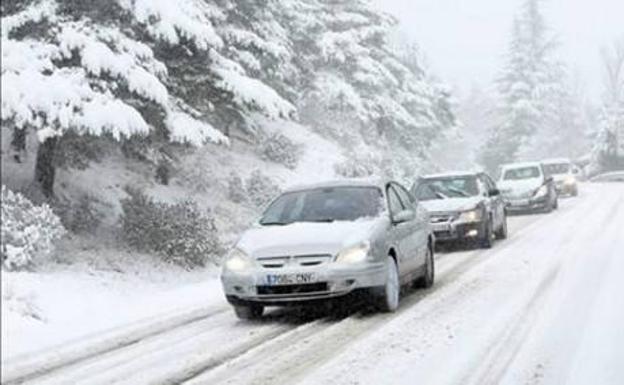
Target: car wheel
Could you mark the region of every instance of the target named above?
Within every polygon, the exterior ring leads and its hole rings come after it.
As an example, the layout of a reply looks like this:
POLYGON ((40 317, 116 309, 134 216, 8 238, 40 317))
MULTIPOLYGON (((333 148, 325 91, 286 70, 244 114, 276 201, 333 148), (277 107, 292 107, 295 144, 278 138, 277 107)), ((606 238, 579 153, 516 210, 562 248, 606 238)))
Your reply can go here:
POLYGON ((572 196, 575 197, 579 196, 578 195, 578 187, 575 187, 572 192, 572 196))
POLYGON ((481 247, 487 249, 491 248, 493 244, 493 239, 492 241, 493 235, 492 222, 490 218, 484 225, 485 229, 485 233, 479 242, 481 247))
POLYGON ((400 286, 398 274, 398 267, 396 262, 393 257, 389 256, 389 259, 387 265, 386 280, 380 300, 379 305, 380 310, 384 312, 394 312, 398 307, 400 292, 400 286))
POLYGON ((239 319, 248 320, 259 319, 262 315, 264 310, 263 306, 257 305, 235 305, 234 310, 236 315, 239 319))
POLYGON ((422 276, 417 279, 414 283, 414 286, 418 288, 430 288, 434 284, 435 276, 435 269, 434 254, 431 247, 427 247, 427 253, 426 257, 425 268, 422 276))
POLYGON ((507 219, 507 215, 505 214, 504 214, 502 223, 500 228, 495 234, 496 238, 499 239, 506 239, 508 235, 507 219))

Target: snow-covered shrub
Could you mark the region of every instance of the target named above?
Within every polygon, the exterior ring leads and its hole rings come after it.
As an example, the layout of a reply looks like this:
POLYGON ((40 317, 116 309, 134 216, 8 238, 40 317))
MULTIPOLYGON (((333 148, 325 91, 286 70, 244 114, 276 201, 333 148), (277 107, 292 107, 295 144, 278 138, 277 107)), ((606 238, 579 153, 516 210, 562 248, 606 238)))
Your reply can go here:
POLYGON ((274 133, 262 138, 260 145, 261 156, 266 160, 281 164, 290 169, 295 169, 299 160, 301 154, 301 150, 300 146, 296 144, 288 137, 280 133, 274 133))
POLYGON ((234 172, 232 172, 229 177, 228 182, 228 197, 232 202, 237 203, 241 203, 246 201, 247 197, 245 189, 243 183, 242 178, 234 172))
POLYGON ((342 177, 349 178, 353 178, 368 177, 374 175, 376 171, 375 161, 369 157, 365 157, 349 156, 345 161, 338 163, 334 164, 334 170, 336 174, 342 177))
POLYGON ((88 194, 84 194, 76 201, 60 201, 55 206, 55 211, 59 216, 65 228, 73 233, 80 234, 86 233, 91 234, 95 234, 104 217, 103 213, 98 210, 96 198, 88 194))
POLYGON ((26 269, 46 259, 54 249, 54 243, 63 236, 65 230, 60 220, 47 204, 35 205, 21 194, 10 191, 3 184, 1 192, 2 219, 1 228, 1 255, 3 268, 10 270, 26 269))
POLYGON ((189 200, 171 204, 156 201, 141 191, 129 188, 125 190, 129 196, 121 201, 123 213, 121 217, 122 235, 123 240, 130 246, 140 251, 154 253, 162 257, 164 261, 174 263, 189 268, 202 266, 212 257, 220 253, 221 249, 213 219, 199 209, 196 203, 189 200))
POLYGON ((271 179, 271 178, 263 174, 260 170, 255 169, 246 181, 246 190, 249 198, 257 207, 261 207, 265 205, 279 194, 280 188, 271 179))

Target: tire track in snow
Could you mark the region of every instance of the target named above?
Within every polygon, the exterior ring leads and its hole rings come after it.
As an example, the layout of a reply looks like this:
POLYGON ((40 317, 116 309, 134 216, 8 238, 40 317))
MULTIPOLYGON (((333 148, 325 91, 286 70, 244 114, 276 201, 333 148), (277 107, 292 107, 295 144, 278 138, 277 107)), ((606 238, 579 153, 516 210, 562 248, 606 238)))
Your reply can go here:
MULTIPOLYGON (((590 200, 585 200, 582 205, 566 215, 567 225, 562 231, 563 236, 551 253, 558 258, 554 266, 550 268, 542 278, 530 297, 524 302, 514 318, 510 320, 510 325, 500 331, 492 338, 493 342, 484 354, 484 362, 459 382, 460 384, 491 385, 500 384, 507 374, 509 369, 514 363, 516 358, 525 345, 526 339, 534 327, 540 315, 541 311, 552 298, 548 298, 566 261, 565 256, 569 251, 570 246, 579 235, 574 230, 577 220, 574 216, 585 216, 585 207, 590 207, 595 203, 590 200)), ((613 204, 604 205, 601 212, 592 214, 600 218, 599 222, 606 225, 611 222, 615 215, 622 199, 618 198, 613 204)), ((584 239, 581 243, 589 242, 594 238, 593 234, 581 234, 584 239)))
MULTIPOLYGON (((3 368, 4 383, 10 384, 39 379, 36 383, 67 383, 67 379, 72 378, 77 381, 84 380, 93 385, 97 381, 111 384, 111 380, 126 383, 178 383, 224 365, 245 354, 247 350, 257 348, 284 334, 287 335, 300 326, 288 325, 231 346, 217 354, 204 352, 185 362, 181 368, 173 371, 163 371, 164 376, 157 379, 137 379, 138 382, 127 382, 128 376, 140 369, 149 370, 148 361, 155 362, 164 360, 170 355, 169 348, 162 354, 158 351, 149 351, 149 347, 161 349, 158 342, 161 338, 169 343, 186 343, 188 336, 183 329, 188 326, 226 312, 228 308, 222 308, 207 314, 204 309, 197 310, 193 317, 185 316, 172 317, 174 320, 156 322, 152 325, 136 327, 130 331, 125 328, 112 338, 102 336, 96 337, 96 344, 91 340, 80 342, 74 346, 62 348, 62 352, 54 352, 42 355, 10 367, 8 381, 3 368), (101 375, 102 371, 113 370, 116 366, 116 376, 101 375), (143 364, 136 361, 142 357, 143 364)), ((438 274, 438 282, 433 289, 412 294, 403 300, 399 314, 417 303, 428 294, 449 284, 458 277, 490 258, 503 248, 511 247, 515 243, 521 241, 520 235, 539 223, 543 216, 536 216, 528 221, 507 240, 488 250, 475 250, 454 258, 449 258, 452 254, 442 254, 436 259, 442 267, 438 274), (440 261, 442 255, 445 261, 440 261)), ((312 336, 325 328, 331 331, 344 329, 343 321, 336 324, 316 326, 310 329, 307 335, 312 336)), ((372 325, 379 325, 397 314, 365 318, 367 329, 372 325)), ((353 330, 348 333, 352 338, 359 337, 365 330, 353 330)), ((210 345, 213 330, 206 333, 205 343, 210 345)), ((319 359, 319 363, 337 353, 334 351, 319 359)), ((192 349, 186 349, 185 354, 193 355, 192 349)), ((349 343, 348 339, 342 343, 342 347, 349 343)), ((334 341, 343 341, 339 338, 334 341)))
POLYGON ((522 234, 529 232, 533 227, 538 225, 543 216, 535 216, 527 221, 512 237, 492 249, 485 250, 479 249, 465 253, 454 260, 449 254, 443 254, 445 265, 438 274, 438 280, 432 289, 412 293, 403 299, 399 310, 392 314, 379 314, 364 316, 360 313, 328 327, 315 334, 311 334, 309 338, 296 341, 277 339, 256 348, 217 367, 213 367, 194 377, 189 377, 185 384, 191 385, 224 383, 283 384, 294 383, 308 372, 336 356, 354 341, 362 338, 390 320, 408 311, 429 295, 452 284, 460 276, 478 267, 500 252, 523 240, 522 234))
POLYGON ((91 336, 37 353, 29 353, 12 359, 2 363, 2 384, 18 384, 64 367, 135 344, 143 340, 225 312, 228 308, 198 308, 179 314, 174 314, 155 321, 154 317, 91 336))

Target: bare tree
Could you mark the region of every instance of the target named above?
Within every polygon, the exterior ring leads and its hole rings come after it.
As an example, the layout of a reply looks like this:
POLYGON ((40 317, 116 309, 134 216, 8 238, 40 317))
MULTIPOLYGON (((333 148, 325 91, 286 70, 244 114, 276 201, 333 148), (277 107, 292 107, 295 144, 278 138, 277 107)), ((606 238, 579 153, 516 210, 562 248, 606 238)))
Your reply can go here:
POLYGON ((613 108, 621 107, 621 104, 624 103, 624 38, 622 38, 608 48, 603 48, 601 53, 604 67, 604 85, 605 89, 604 98, 604 103, 606 107, 613 108))

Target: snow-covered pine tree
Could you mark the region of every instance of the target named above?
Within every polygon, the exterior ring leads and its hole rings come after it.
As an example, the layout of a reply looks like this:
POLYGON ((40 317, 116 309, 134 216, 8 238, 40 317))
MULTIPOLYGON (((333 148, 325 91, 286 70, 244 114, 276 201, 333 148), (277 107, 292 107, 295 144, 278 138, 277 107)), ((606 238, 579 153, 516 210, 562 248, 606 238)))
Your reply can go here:
POLYGON ((11 130, 17 148, 21 145, 30 131, 36 133, 39 141, 35 177, 45 195, 53 195, 56 146, 59 138, 68 132, 95 136, 106 135, 116 139, 128 138, 133 135, 152 135, 157 143, 171 140, 199 145, 208 141, 227 142, 227 138, 216 127, 226 127, 232 122, 245 126, 252 126, 256 112, 271 117, 292 117, 295 107, 272 88, 248 73, 242 64, 230 57, 234 55, 224 41, 227 7, 199 0, 172 2, 165 0, 118 0, 109 2, 58 0, 2 1, 2 122, 3 130, 11 130))
POLYGON ((501 103, 497 108, 498 122, 491 130, 481 155, 481 162, 487 169, 494 171, 500 164, 520 158, 532 156, 535 146, 540 146, 534 140, 540 129, 553 121, 555 95, 561 85, 560 65, 553 56, 557 43, 549 36, 547 27, 539 7, 540 0, 524 0, 520 14, 514 20, 511 38, 506 57, 506 62, 497 83, 501 103))
POLYGON ((420 63, 406 60, 408 56, 391 44, 392 32, 396 22, 393 18, 377 10, 367 1, 328 1, 302 0, 290 9, 292 33, 298 48, 297 56, 303 58, 302 73, 307 74, 307 81, 302 84, 302 95, 299 104, 303 121, 339 140, 356 146, 361 143, 373 144, 383 152, 392 154, 393 162, 404 165, 405 173, 414 173, 414 165, 428 158, 428 144, 442 131, 456 123, 448 91, 429 78, 420 63))
POLYGON ((591 171, 595 173, 606 170, 624 167, 624 38, 614 44, 612 48, 603 50, 602 54, 604 70, 604 88, 603 101, 599 118, 599 129, 593 145, 591 171))

